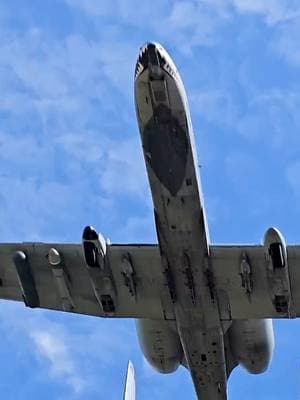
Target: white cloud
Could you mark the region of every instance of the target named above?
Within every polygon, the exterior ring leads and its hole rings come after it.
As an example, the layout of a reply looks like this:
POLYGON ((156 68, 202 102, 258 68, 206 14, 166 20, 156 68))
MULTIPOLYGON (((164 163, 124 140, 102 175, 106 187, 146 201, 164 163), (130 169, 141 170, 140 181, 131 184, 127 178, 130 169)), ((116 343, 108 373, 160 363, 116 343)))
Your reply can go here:
POLYGON ((203 2, 197 1, 199 2, 182 2, 174 3, 170 11, 165 20, 165 23, 168 28, 162 30, 160 26, 156 26, 156 32, 161 36, 171 42, 183 52, 183 53, 190 54, 193 48, 199 46, 210 46, 215 44, 220 39, 219 34, 222 27, 229 17, 229 14, 225 12, 224 8, 216 7, 216 3, 203 2))
POLYGON ((105 169, 99 174, 102 188, 108 193, 121 193, 127 192, 140 197, 144 200, 148 193, 148 182, 146 178, 146 173, 142 156, 141 144, 135 140, 133 141, 128 140, 126 141, 121 141, 112 143, 109 148, 105 169))
POLYGON ((257 0, 230 0, 234 9, 239 13, 244 14, 255 14, 263 17, 263 18, 268 25, 276 28, 269 47, 276 52, 288 62, 296 66, 300 66, 300 47, 298 38, 300 31, 300 5, 298 1, 294 0, 289 1, 275 0, 267 0, 263 1, 257 0))
POLYGON ((237 122, 237 128, 240 133, 251 141, 262 140, 266 140, 275 148, 280 148, 282 155, 295 150, 296 146, 298 147, 298 136, 297 132, 300 127, 300 119, 298 111, 300 103, 300 92, 296 89, 273 89, 268 91, 262 91, 251 98, 248 103, 247 110, 237 122))
POLYGON ((92 40, 78 34, 69 34, 61 40, 56 40, 50 37, 42 30, 29 30, 22 35, 9 32, 1 36, 0 47, 2 56, 0 66, 0 79, 5 89, 5 107, 12 109, 16 104, 26 108, 26 103, 22 105, 17 96, 23 96, 22 101, 26 97, 32 107, 41 107, 40 111, 47 109, 54 109, 59 114, 71 112, 73 114, 78 111, 77 119, 85 110, 86 104, 96 99, 105 106, 111 98, 115 98, 114 94, 118 91, 127 96, 129 87, 133 80, 134 61, 138 50, 132 45, 113 33, 97 40, 92 40))
POLYGON ((292 190, 297 197, 300 197, 300 185, 299 181, 300 171, 300 161, 294 161, 296 162, 290 164, 287 168, 286 170, 286 174, 287 180, 292 190))
POLYGON ((222 21, 227 19, 229 15, 227 9, 220 0, 208 1, 200 1, 174 2, 173 4, 167 0, 161 1, 154 6, 150 3, 137 0, 119 0, 113 3, 108 1, 100 2, 92 0, 78 1, 80 0, 66 0, 68 5, 81 9, 89 16, 98 18, 109 17, 115 20, 121 21, 126 24, 136 27, 142 31, 148 31, 147 37, 153 37, 163 41, 169 41, 182 52, 189 54, 194 46, 202 45, 206 46, 215 43, 216 39, 215 34, 218 28, 222 25, 222 21))
POLYGON ((104 0, 100 2, 96 0, 65 0, 70 6, 74 6, 80 8, 88 15, 95 17, 113 17, 125 23, 129 23, 142 26, 146 23, 153 23, 151 16, 154 19, 160 15, 163 15, 169 4, 169 0, 163 0, 153 6, 153 4, 146 2, 142 2, 139 0, 117 0, 112 3, 110 0, 104 0))
POLYGON ((286 20, 294 17, 300 15, 300 6, 297 1, 275 0, 263 0, 265 1, 257 0, 230 0, 230 2, 237 12, 244 14, 255 14, 262 15, 265 19, 267 23, 272 24, 286 20))
POLYGON ((155 230, 155 227, 153 213, 153 206, 149 204, 149 213, 144 216, 140 217, 133 216, 128 219, 125 225, 121 227, 117 234, 116 240, 125 243, 150 243, 157 242, 155 230))
POLYGON ((206 120, 211 123, 231 125, 236 122, 237 115, 236 105, 234 104, 234 100, 232 96, 219 88, 219 89, 204 90, 198 91, 191 91, 189 97, 190 101, 193 111, 197 112, 200 116, 206 120))
POLYGON ((71 349, 67 347, 65 338, 55 336, 53 333, 45 330, 35 330, 29 333, 32 339, 40 356, 44 357, 49 361, 51 374, 54 377, 66 382, 71 386, 75 393, 81 392, 85 388, 85 383, 81 376, 79 368, 76 368, 75 363, 71 355, 71 349))
POLYGON ((33 354, 39 368, 31 378, 31 371, 27 371, 32 385, 35 379, 40 382, 52 380, 54 384, 62 386, 65 397, 71 392, 72 398, 100 397, 108 398, 108 391, 112 391, 110 386, 105 385, 111 376, 112 368, 114 372, 113 377, 115 387, 119 390, 121 395, 126 363, 136 348, 135 330, 133 321, 107 320, 74 315, 61 314, 42 310, 33 310, 25 308, 22 304, 12 302, 2 301, 0 305, 0 312, 1 320, 0 325, 1 333, 6 335, 5 340, 9 341, 12 353, 17 353, 20 359, 31 358, 33 354), (117 375, 119 381, 115 381, 117 375))
MULTIPOLYGON (((82 220, 89 219, 91 224, 105 220, 109 224, 114 217, 118 221, 118 211, 114 206, 115 197, 130 197, 132 201, 138 203, 149 197, 145 171, 131 96, 133 79, 133 67, 137 51, 135 47, 123 41, 113 32, 98 40, 91 40, 76 34, 57 40, 48 36, 45 31, 34 29, 21 34, 7 32, 0 38, 0 49, 2 56, 0 64, 0 84, 2 89, 1 112, 6 114, 0 127, 0 164, 5 165, 0 181, 7 190, 1 192, 2 212, 3 229, 1 233, 4 240, 50 240, 48 226, 56 225, 58 214, 63 225, 73 237, 79 237, 73 227, 79 223, 78 214, 82 214, 82 220), (127 140, 133 129, 136 135, 134 140, 127 140)), ((67 240, 73 240, 71 235, 67 240)))
POLYGON ((67 154, 77 160, 79 165, 86 164, 93 170, 103 194, 108 195, 117 195, 124 194, 133 196, 144 201, 148 194, 148 186, 140 142, 137 131, 135 138, 121 138, 113 140, 106 135, 101 135, 100 141, 94 132, 87 132, 82 137, 80 133, 63 135, 57 139, 57 143, 61 144, 67 154))
POLYGON ((171 42, 174 47, 187 54, 191 53, 193 48, 199 46, 212 46, 221 39, 220 34, 224 25, 233 20, 238 15, 257 15, 262 17, 268 25, 273 25, 294 18, 300 14, 300 6, 296 1, 276 0, 201 0, 180 2, 162 1, 152 7, 151 3, 134 0, 119 0, 114 2, 90 0, 65 0, 69 6, 76 7, 82 10, 89 16, 99 18, 108 17, 136 27, 144 31, 152 32, 150 37, 154 34, 159 40, 171 42))
POLYGON ((277 39, 272 41, 272 49, 278 53, 285 60, 292 65, 299 67, 300 65, 300 46, 298 38, 300 33, 300 14, 298 17, 288 21, 280 26, 278 34, 277 39))
POLYGON ((85 379, 76 358, 76 354, 68 344, 70 332, 66 333, 63 325, 52 321, 46 317, 44 312, 40 310, 36 311, 25 309, 23 305, 11 302, 1 302, 0 313, 2 320, 1 325, 5 327, 6 332, 10 331, 10 340, 14 341, 19 338, 24 338, 18 342, 18 346, 24 342, 28 345, 22 347, 23 350, 19 350, 19 355, 25 357, 27 351, 35 350, 38 357, 38 361, 41 365, 42 369, 46 369, 44 365, 44 359, 50 367, 49 372, 51 377, 63 384, 65 383, 71 387, 74 393, 78 393, 84 390, 86 386, 85 379))

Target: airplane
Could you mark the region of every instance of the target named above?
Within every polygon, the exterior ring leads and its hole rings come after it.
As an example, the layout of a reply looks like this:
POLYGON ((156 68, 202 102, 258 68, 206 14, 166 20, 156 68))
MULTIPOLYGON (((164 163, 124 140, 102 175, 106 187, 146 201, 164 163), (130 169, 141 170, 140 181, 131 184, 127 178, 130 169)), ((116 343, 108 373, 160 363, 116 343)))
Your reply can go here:
POLYGON ((84 227, 81 244, 39 243, 10 243, 0 245, 0 298, 21 301, 28 307, 37 307, 102 317, 116 318, 120 317, 135 318, 140 345, 148 362, 160 373, 173 373, 181 364, 190 372, 197 397, 202 400, 227 400, 227 381, 233 369, 240 365, 253 374, 260 374, 268 368, 274 348, 272 318, 294 318, 300 315, 300 246, 287 246, 281 233, 275 228, 269 228, 264 235, 262 245, 215 245, 210 243, 187 96, 177 68, 165 49, 159 43, 149 42, 140 49, 134 73, 134 93, 137 119, 154 208, 154 215, 158 244, 112 244, 91 226, 84 227))

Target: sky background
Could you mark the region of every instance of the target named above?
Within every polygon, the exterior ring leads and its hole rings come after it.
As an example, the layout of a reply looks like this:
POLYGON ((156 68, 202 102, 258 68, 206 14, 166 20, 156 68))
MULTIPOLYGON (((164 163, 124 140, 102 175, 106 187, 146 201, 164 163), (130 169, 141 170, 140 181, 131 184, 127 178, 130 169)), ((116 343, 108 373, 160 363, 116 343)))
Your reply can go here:
MULTIPOLYGON (((133 101, 133 73, 139 47, 147 40, 157 40, 167 49, 178 67, 188 94, 196 139, 212 243, 259 243, 268 226, 276 226, 282 231, 288 243, 300 243, 300 6, 297 0, 197 0, 193 1, 87 0, 11 0, 0 5, 0 241, 27 241, 80 242, 83 226, 92 224, 113 242, 156 242, 151 201, 141 149, 133 101)), ((195 399, 193 388, 188 372, 182 368, 168 376, 158 375, 148 366, 139 348, 133 320, 104 320, 39 310, 28 310, 23 305, 1 301, 0 306, 0 394, 6 400, 31 398, 48 400, 121 399, 127 360, 132 359, 136 368, 138 399, 195 399)), ((276 321, 275 325, 276 347, 272 364, 267 373, 259 376, 251 376, 238 367, 232 374, 229 383, 230 400, 259 400, 300 399, 300 323, 296 321, 276 321)))

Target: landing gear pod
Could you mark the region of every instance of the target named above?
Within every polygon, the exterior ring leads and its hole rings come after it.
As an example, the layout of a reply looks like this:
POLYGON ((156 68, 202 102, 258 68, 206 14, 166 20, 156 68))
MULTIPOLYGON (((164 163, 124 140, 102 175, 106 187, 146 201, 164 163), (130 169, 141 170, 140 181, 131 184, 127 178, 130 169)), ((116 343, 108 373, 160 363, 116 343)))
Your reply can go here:
POLYGON ((267 265, 267 274, 269 290, 273 304, 277 312, 283 316, 287 315, 290 317, 294 316, 291 310, 291 294, 289 277, 287 253, 285 241, 282 235, 278 229, 272 227, 268 229, 264 237, 263 243, 264 241, 265 254, 267 265))
POLYGON ((33 275, 31 270, 31 266, 28 258, 26 254, 22 251, 17 251, 13 257, 13 261, 16 268, 17 275, 19 284, 22 294, 25 305, 32 308, 39 307, 40 303, 33 275))
POLYGON ((70 291, 71 283, 70 277, 68 273, 63 261, 63 257, 59 250, 53 247, 49 249, 48 256, 48 260, 51 267, 52 272, 56 286, 57 290, 61 303, 62 309, 65 311, 71 311, 74 309, 74 305, 70 291))

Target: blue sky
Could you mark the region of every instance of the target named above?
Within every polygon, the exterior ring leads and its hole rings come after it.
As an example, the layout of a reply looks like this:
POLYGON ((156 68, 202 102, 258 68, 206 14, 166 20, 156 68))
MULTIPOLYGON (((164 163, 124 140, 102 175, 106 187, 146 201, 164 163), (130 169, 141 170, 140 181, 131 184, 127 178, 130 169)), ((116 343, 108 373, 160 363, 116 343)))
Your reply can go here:
MULTIPOLYGON (((90 223, 114 242, 156 242, 152 208, 136 122, 133 99, 133 70, 139 47, 147 40, 160 41, 175 60, 187 90, 195 133, 212 242, 224 243, 237 242, 258 243, 269 226, 277 226, 283 233, 288 243, 299 243, 300 193, 300 43, 300 7, 297 0, 211 0, 142 2, 137 0, 42 0, 12 0, 0 4, 0 241, 50 241, 79 242, 83 227, 90 223)), ((170 376, 159 375, 148 367, 139 349, 133 321, 107 320, 27 309, 21 304, 2 302, 0 306, 1 363, 0 392, 7 399, 41 398, 62 400, 101 399, 120 399, 127 360, 132 359, 136 368, 139 399, 195 398, 189 374, 182 368, 170 376)), ((276 347, 272 364, 268 372, 260 376, 251 376, 239 368, 234 371, 229 382, 230 399, 257 400, 300 399, 300 325, 298 321, 276 321, 275 325, 276 347)))

